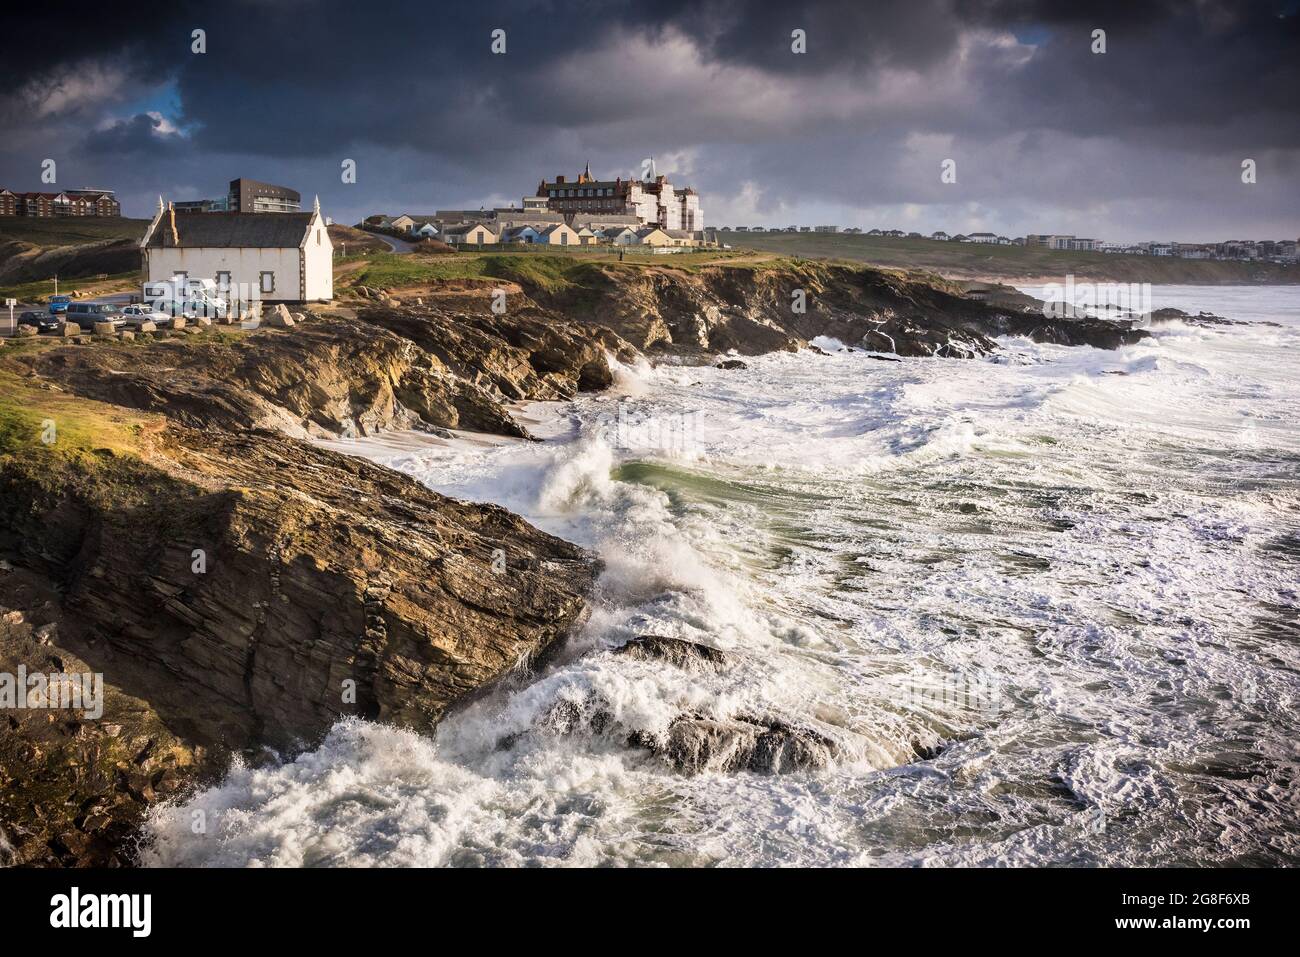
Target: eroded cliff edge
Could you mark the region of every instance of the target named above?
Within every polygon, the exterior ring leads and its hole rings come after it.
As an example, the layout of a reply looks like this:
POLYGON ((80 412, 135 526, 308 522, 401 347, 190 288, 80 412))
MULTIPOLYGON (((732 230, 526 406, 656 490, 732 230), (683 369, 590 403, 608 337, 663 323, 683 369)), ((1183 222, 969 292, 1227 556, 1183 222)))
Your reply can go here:
POLYGON ((500 507, 452 501, 399 474, 310 441, 397 428, 455 428, 522 436, 500 398, 556 399, 610 383, 607 349, 628 354, 628 347, 608 332, 517 316, 480 329, 467 320, 438 334, 435 316, 416 320, 411 336, 438 340, 442 356, 376 323, 345 317, 312 319, 293 329, 236 333, 214 329, 155 341, 99 341, 59 347, 7 346, 0 359, 6 401, 0 459, 0 672, 102 673, 109 690, 102 718, 65 711, 7 709, 0 733, 0 854, 17 863, 129 863, 129 834, 147 805, 223 768, 231 754, 310 747, 340 716, 353 715, 429 731, 453 703, 525 665, 581 620, 597 563, 579 548, 541 532, 500 507))
POLYGON ((0 671, 101 672, 107 685, 104 716, 91 720, 67 711, 7 710, 0 725, 0 859, 15 864, 127 864, 133 859, 132 837, 146 808, 222 771, 231 755, 309 747, 342 715, 355 715, 428 731, 458 701, 525 666, 580 622, 597 568, 592 557, 495 506, 453 501, 392 472, 313 441, 400 429, 461 429, 527 438, 505 405, 510 400, 562 399, 612 383, 611 355, 629 361, 641 350, 690 358, 797 348, 817 334, 900 355, 975 355, 997 348, 991 337, 1008 331, 1065 343, 1117 345, 1143 334, 1114 324, 1062 323, 965 299, 944 284, 883 272, 804 264, 778 270, 614 268, 581 264, 563 283, 510 282, 507 313, 490 308, 501 280, 426 285, 415 295, 370 294, 354 311, 314 317, 292 329, 205 330, 148 339, 9 344, 0 356, 0 671), (806 293, 806 311, 790 309, 795 289, 806 293))

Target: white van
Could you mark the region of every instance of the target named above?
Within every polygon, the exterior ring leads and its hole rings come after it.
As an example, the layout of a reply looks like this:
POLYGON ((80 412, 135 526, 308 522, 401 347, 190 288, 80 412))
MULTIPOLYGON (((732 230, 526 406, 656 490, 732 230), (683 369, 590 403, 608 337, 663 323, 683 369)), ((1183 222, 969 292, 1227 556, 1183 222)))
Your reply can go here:
POLYGON ((146 282, 143 287, 143 300, 155 310, 173 316, 181 315, 187 318, 204 317, 214 319, 226 317, 228 305, 214 279, 190 279, 178 280, 146 282))

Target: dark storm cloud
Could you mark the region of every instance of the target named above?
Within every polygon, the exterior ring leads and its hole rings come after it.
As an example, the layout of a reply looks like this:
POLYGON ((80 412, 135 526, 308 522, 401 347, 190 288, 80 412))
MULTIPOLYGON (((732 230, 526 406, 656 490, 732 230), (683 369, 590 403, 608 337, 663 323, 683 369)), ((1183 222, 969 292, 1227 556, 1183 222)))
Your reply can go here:
POLYGON ((59 43, 27 44, 0 59, 0 114, 9 133, 0 144, 0 180, 27 189, 40 157, 69 152, 88 179, 121 183, 126 197, 219 193, 234 175, 285 180, 349 219, 371 211, 516 199, 542 176, 573 170, 588 157, 599 174, 628 174, 649 154, 704 191, 708 217, 764 222, 769 215, 849 217, 860 211, 931 209, 930 227, 970 228, 958 216, 1012 230, 1054 229, 1070 215, 1108 230, 1145 216, 1140 231, 1205 230, 1217 222, 1259 223, 1266 232, 1300 213, 1294 182, 1300 133, 1294 94, 1300 82, 1300 22, 1293 5, 1266 2, 1050 3, 1033 0, 884 0, 878 3, 746 0, 654 3, 611 0, 454 4, 267 1, 215 5, 173 4, 100 12, 100 6, 48 4, 12 24, 17 35, 65 36, 59 43), (1246 155, 1258 159, 1263 176, 1254 193, 1242 194, 1236 169, 1246 155), (948 156, 959 162, 958 187, 939 184, 937 163, 948 156), (146 100, 166 90, 180 105, 161 121, 146 100), (337 175, 344 157, 358 161, 358 183, 345 188, 337 175), (507 30, 507 55, 490 53, 490 31, 507 30), (190 54, 190 33, 206 30, 208 53, 190 54), (790 53, 790 32, 806 30, 808 53, 790 53), (1093 55, 1090 33, 1105 28, 1108 53, 1093 55))

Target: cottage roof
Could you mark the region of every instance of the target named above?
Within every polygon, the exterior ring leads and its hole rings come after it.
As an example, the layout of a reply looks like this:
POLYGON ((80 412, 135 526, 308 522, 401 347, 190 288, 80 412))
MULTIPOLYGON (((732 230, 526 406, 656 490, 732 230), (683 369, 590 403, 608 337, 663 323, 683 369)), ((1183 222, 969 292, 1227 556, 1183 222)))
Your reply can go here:
POLYGON ((314 217, 313 213, 249 213, 229 212, 199 213, 177 212, 175 216, 177 242, 173 242, 166 213, 148 240, 149 248, 204 248, 227 247, 258 248, 299 248, 314 217))

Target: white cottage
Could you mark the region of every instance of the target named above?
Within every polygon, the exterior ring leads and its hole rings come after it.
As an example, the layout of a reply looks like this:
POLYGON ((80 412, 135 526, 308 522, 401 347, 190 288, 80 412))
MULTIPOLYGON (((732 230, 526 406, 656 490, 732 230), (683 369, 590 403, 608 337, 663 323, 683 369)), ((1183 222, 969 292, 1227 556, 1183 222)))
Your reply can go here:
POLYGON ((160 197, 159 208, 141 242, 145 282, 162 282, 176 279, 211 279, 221 287, 254 291, 263 301, 288 303, 332 300, 332 244, 317 200, 311 213, 240 213, 236 212, 176 213, 169 203, 165 209, 160 197))

